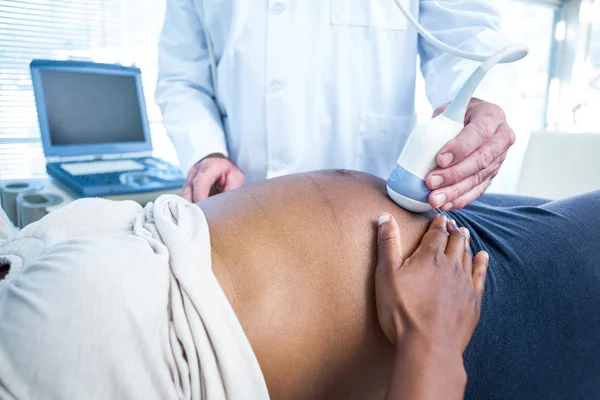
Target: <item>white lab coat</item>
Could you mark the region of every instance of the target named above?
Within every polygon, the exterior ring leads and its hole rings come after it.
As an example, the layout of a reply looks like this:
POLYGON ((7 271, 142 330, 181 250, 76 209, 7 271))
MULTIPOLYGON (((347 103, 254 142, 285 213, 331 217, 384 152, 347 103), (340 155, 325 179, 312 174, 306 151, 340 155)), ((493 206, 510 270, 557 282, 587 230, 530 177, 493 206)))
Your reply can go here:
MULTIPOLYGON (((162 110, 166 128, 185 171, 204 156, 216 152, 228 155, 242 170, 248 182, 299 172, 329 168, 356 169, 387 178, 415 122, 415 90, 417 53, 421 56, 428 97, 434 108, 451 101, 464 81, 477 65, 443 53, 422 40, 391 0, 203 0, 167 0, 166 18, 159 46, 159 76, 155 99, 162 110), (214 98, 206 42, 198 13, 202 3, 217 62, 220 107, 225 115, 222 123, 214 98)), ((411 9, 425 27, 441 40, 464 50, 491 53, 509 43, 498 30, 499 16, 492 0, 410 0, 411 9)), ((507 100, 514 79, 513 68, 497 68, 476 93, 476 97, 502 104, 507 100)))

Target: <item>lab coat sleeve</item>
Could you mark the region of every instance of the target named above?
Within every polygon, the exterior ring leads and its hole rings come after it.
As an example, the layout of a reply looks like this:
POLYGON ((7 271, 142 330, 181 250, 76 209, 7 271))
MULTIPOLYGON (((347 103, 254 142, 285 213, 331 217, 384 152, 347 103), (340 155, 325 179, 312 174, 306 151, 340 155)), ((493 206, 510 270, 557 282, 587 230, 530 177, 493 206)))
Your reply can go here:
POLYGON ((181 169, 185 172, 198 161, 211 153, 221 153, 227 156, 227 149, 224 130, 215 100, 208 51, 202 25, 192 0, 167 0, 165 21, 159 42, 158 71, 158 79, 155 95, 157 104, 161 109, 166 130, 177 152, 181 169))
MULTIPOLYGON (((420 0, 420 23, 442 42, 462 50, 490 55, 512 43, 500 31, 500 15, 493 0, 420 0)), ((462 59, 439 50, 420 36, 419 41, 419 52, 421 59, 421 68, 426 84, 427 95, 434 109, 453 100, 463 84, 480 63, 462 59)), ((514 64, 500 64, 492 68, 475 93, 473 97, 496 104, 504 108, 508 105, 516 83, 516 69, 514 64)))

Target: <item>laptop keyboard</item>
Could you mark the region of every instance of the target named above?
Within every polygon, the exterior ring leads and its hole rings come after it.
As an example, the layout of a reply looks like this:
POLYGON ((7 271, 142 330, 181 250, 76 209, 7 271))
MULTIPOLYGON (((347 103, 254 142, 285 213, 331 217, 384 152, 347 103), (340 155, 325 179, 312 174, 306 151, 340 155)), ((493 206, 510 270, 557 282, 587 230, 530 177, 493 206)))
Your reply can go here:
POLYGON ((120 172, 118 173, 95 174, 91 175, 81 175, 78 177, 80 181, 86 185, 117 185, 121 184, 120 178, 121 174, 120 172))
MULTIPOLYGON (((105 179, 112 179, 112 176, 116 174, 118 182, 118 177, 121 172, 132 171, 137 171, 144 170, 145 166, 133 160, 112 160, 108 161, 91 161, 87 162, 65 163, 61 164, 61 168, 73 176, 96 175, 102 175, 108 177, 105 179)), ((93 176, 94 182, 98 176, 93 176)))

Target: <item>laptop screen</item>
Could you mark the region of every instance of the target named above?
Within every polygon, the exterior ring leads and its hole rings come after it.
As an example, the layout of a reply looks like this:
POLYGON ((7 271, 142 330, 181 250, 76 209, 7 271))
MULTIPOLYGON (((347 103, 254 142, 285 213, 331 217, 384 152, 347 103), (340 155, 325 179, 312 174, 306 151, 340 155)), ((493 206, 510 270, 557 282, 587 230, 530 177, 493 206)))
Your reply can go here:
POLYGON ((135 76, 110 74, 92 73, 77 71, 62 71, 43 68, 40 72, 40 80, 43 90, 43 99, 46 109, 49 139, 52 146, 93 145, 110 143, 145 142, 144 127, 135 76))

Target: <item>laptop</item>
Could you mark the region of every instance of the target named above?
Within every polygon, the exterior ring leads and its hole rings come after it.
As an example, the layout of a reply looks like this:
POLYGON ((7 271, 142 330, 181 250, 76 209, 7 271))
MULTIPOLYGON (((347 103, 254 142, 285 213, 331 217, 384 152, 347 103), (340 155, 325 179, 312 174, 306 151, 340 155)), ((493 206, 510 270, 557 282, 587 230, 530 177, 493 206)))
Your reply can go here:
POLYGON ((161 159, 152 157, 152 146, 141 78, 141 71, 136 67, 76 61, 33 60, 30 65, 35 99, 44 154, 47 162, 46 170, 53 179, 71 191, 76 197, 105 197, 113 195, 137 194, 145 192, 161 192, 180 189, 186 180, 179 168, 161 159))

